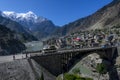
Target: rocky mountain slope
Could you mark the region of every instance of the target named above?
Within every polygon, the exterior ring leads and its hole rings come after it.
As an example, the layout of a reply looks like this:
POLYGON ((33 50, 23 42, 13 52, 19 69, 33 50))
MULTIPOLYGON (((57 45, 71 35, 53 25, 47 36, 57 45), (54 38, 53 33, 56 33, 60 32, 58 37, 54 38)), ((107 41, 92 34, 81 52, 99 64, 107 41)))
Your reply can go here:
POLYGON ((54 34, 64 35, 68 34, 72 32, 81 31, 79 30, 98 29, 111 27, 116 25, 120 25, 120 0, 115 0, 113 1, 109 4, 105 6, 93 14, 86 17, 82 18, 70 23, 65 25, 60 29, 57 30, 54 34))
POLYGON ((30 11, 26 13, 17 13, 10 11, 3 11, 2 14, 2 16, 10 19, 17 22, 32 32, 34 35, 35 36, 39 39, 47 37, 52 34, 55 29, 57 28, 53 23, 53 22, 45 18, 37 16, 37 15, 30 11))
POLYGON ((0 12, 0 24, 5 26, 16 33, 16 36, 19 40, 24 41, 31 41, 36 40, 38 39, 34 37, 29 30, 18 23, 9 19, 2 16, 2 12, 0 12))
POLYGON ((16 34, 9 29, 4 26, 0 25, 0 55, 2 55, 13 54, 18 53, 24 50, 25 49, 26 49, 25 45, 22 43, 17 39, 16 38, 14 34, 16 34))

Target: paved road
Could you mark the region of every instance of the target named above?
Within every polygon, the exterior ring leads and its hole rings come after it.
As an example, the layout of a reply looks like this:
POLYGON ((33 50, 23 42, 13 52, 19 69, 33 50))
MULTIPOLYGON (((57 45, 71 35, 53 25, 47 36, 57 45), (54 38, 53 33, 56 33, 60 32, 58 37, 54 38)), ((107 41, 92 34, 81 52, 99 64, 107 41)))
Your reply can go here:
POLYGON ((100 47, 96 47, 92 48, 86 48, 74 49, 63 50, 59 50, 57 51, 62 53, 63 52, 67 52, 78 51, 82 51, 93 50, 104 49, 100 47))
MULTIPOLYGON (((31 53, 29 54, 28 52, 27 56, 26 58, 26 54, 19 54, 15 55, 15 57, 15 60, 21 59, 25 59, 30 57, 31 55, 35 55, 33 56, 44 54, 42 53, 31 53)), ((14 56, 14 55, 9 55, 7 56, 0 56, 0 63, 9 62, 14 60, 13 56, 14 56)))
POLYGON ((47 55, 60 54, 68 53, 73 52, 80 51, 84 51, 97 50, 104 49, 111 48, 113 47, 108 47, 104 48, 100 47, 96 47, 92 48, 88 48, 74 49, 65 49, 67 50, 63 49, 59 50, 55 51, 57 50, 50 50, 45 52, 47 53, 40 52, 42 53, 37 52, 39 53, 34 53, 34 52, 29 55, 33 56, 37 56, 36 55, 40 56, 47 55))
MULTIPOLYGON (((98 49, 103 49, 103 48, 100 47, 96 47, 96 48, 84 48, 84 49, 69 49, 69 50, 57 50, 56 52, 61 54, 65 52, 73 52, 74 51, 98 50, 98 49)), ((0 63, 9 62, 9 61, 13 61, 14 59, 13 59, 13 55, 9 55, 9 56, 0 56, 0 63)), ((41 52, 41 53, 40 52, 27 53, 27 55, 29 58, 30 56, 37 56, 37 55, 42 56, 42 55, 47 55, 52 53, 52 54, 56 54, 56 53, 53 53, 52 52, 47 54, 47 53, 43 53, 41 52)), ((18 55, 15 55, 15 61, 16 59, 23 59, 26 58, 26 54, 18 54, 18 55)), ((105 48, 104 49, 105 49, 105 48)))
MULTIPOLYGON (((13 57, 13 55, 8 55, 10 56, 0 56, 0 63, 9 62, 14 60, 13 57)), ((15 60, 19 59, 23 59, 26 58, 26 54, 17 54, 19 55, 15 55, 15 60)), ((30 57, 29 53, 28 56, 29 57, 30 57)))

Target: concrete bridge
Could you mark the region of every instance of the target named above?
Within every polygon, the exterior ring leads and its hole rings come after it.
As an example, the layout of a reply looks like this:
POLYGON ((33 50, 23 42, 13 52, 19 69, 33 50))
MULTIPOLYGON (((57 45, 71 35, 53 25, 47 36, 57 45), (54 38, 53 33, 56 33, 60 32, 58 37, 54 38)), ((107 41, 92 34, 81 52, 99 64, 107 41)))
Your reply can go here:
POLYGON ((105 47, 107 48, 95 47, 97 48, 93 48, 79 49, 63 50, 59 50, 53 53, 42 54, 40 53, 36 54, 36 53, 31 54, 31 57, 29 57, 35 60, 35 61, 45 68, 54 75, 56 76, 62 73, 64 73, 70 70, 68 69, 71 69, 73 65, 74 66, 76 63, 76 61, 80 60, 86 56, 90 54, 95 53, 99 54, 102 59, 104 59, 108 60, 112 63, 114 63, 114 61, 118 55, 117 48, 115 47, 105 47))

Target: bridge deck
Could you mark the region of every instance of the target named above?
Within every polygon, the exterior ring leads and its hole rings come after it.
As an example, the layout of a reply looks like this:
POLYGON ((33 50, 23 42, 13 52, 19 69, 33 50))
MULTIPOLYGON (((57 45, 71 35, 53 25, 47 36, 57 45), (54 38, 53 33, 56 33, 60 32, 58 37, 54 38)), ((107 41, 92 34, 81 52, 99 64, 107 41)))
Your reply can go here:
POLYGON ((35 52, 31 53, 30 54, 31 57, 36 56, 41 56, 54 55, 58 55, 59 54, 60 55, 65 53, 78 52, 84 52, 91 51, 104 50, 112 48, 117 48, 115 47, 108 47, 104 48, 100 47, 96 47, 92 48, 84 48, 78 49, 74 49, 60 50, 52 50, 51 52, 45 53, 40 52, 34 53, 35 52))

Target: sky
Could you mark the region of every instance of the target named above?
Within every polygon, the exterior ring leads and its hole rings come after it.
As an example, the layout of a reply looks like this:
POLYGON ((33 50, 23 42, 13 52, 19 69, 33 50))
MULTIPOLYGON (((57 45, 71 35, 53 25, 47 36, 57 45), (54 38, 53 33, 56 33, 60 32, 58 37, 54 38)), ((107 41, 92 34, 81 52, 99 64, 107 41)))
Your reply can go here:
POLYGON ((18 13, 22 13, 30 11, 34 12, 36 15, 41 16, 42 16, 49 19, 50 20, 52 20, 55 25, 59 25, 60 26, 64 25, 81 18, 86 16, 90 15, 95 12, 99 9, 111 2, 113 0, 1 0, 0 3, 0 10, 3 11, 14 11, 18 13))

